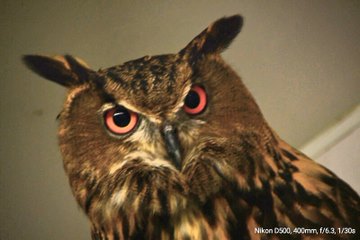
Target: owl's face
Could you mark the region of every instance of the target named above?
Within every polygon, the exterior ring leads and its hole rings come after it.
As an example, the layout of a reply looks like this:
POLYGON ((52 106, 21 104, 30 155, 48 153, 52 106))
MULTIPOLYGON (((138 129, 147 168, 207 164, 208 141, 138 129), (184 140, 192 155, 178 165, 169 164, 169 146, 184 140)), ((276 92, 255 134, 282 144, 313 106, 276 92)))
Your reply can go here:
POLYGON ((112 67, 96 71, 90 69, 80 61, 70 56, 51 58, 39 56, 26 56, 25 61, 29 67, 41 75, 68 88, 68 95, 59 117, 59 140, 65 168, 75 197, 95 225, 105 222, 113 218, 121 208, 127 218, 142 208, 142 214, 147 211, 155 215, 162 208, 169 208, 170 214, 187 207, 190 200, 189 194, 199 195, 197 199, 201 201, 219 188, 218 180, 230 171, 228 166, 234 163, 233 153, 225 150, 237 148, 233 143, 238 141, 234 132, 249 130, 261 131, 264 124, 261 114, 255 102, 238 77, 219 55, 230 43, 240 30, 242 23, 242 18, 238 16, 220 19, 202 32, 177 54, 147 56, 112 67), (224 159, 223 163, 212 161, 217 157, 224 159), (163 191, 167 193, 167 198, 160 196, 163 191))
POLYGON ((76 179, 83 171, 90 172, 96 179, 117 170, 126 159, 140 157, 154 164, 161 164, 174 169, 181 170, 184 158, 191 145, 205 123, 204 117, 208 106, 208 96, 203 82, 191 80, 191 68, 187 62, 182 60, 179 55, 160 55, 162 56, 146 57, 125 63, 121 65, 102 70, 94 75, 94 82, 101 82, 96 86, 86 83, 70 90, 63 110, 60 115, 60 129, 59 136, 67 172, 76 174, 76 179))

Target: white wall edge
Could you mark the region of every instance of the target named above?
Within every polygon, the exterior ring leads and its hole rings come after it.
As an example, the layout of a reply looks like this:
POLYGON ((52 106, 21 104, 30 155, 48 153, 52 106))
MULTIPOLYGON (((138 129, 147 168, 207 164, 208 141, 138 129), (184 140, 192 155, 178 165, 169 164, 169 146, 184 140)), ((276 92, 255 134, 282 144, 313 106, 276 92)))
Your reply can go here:
POLYGON ((349 134, 360 126, 360 104, 358 104, 351 112, 347 114, 334 125, 327 129, 323 132, 316 136, 306 144, 299 149, 303 152, 310 157, 315 159, 319 157, 337 143, 349 134))

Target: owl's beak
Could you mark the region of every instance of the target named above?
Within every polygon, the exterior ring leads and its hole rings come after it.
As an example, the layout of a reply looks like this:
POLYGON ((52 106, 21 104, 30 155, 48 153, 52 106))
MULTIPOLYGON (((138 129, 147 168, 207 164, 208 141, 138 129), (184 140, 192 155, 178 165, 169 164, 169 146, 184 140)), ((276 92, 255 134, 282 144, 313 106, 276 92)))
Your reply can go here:
POLYGON ((163 136, 165 141, 166 149, 167 147, 167 152, 172 161, 176 168, 180 170, 181 168, 181 159, 180 146, 176 130, 173 125, 169 124, 164 124, 162 131, 163 136))

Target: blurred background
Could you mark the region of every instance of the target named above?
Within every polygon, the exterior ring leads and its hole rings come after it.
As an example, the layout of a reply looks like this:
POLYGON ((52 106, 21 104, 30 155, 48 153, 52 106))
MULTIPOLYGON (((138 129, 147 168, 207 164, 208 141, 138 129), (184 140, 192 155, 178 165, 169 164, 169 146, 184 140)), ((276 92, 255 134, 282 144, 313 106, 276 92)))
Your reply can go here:
POLYGON ((64 54, 68 53, 85 59, 93 69, 112 66, 142 56, 177 52, 201 31, 218 18, 240 13, 245 19, 243 30, 223 55, 226 60, 240 75, 257 100, 267 120, 283 139, 316 159, 346 180, 359 192, 360 188, 359 168, 360 144, 360 0, 334 1, 329 0, 307 1, 282 0, 272 1, 126 1, 40 1, 0 0, 0 136, 0 240, 41 239, 90 239, 88 222, 72 197, 57 145, 57 124, 55 120, 64 99, 65 89, 35 75, 25 68, 21 62, 21 55, 35 53, 49 55, 64 54))

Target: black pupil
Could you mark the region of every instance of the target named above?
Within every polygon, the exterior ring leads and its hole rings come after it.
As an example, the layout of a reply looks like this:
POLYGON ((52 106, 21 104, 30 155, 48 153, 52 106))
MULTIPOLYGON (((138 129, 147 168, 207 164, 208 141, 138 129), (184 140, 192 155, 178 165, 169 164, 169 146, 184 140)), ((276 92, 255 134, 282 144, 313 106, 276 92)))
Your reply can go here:
POLYGON ((126 108, 122 107, 118 107, 113 115, 113 119, 115 124, 120 127, 125 127, 130 123, 131 117, 129 112, 126 108))
POLYGON ((200 102, 200 98, 197 92, 193 91, 190 91, 187 96, 186 95, 185 102, 186 106, 192 109, 197 107, 198 106, 200 102))

